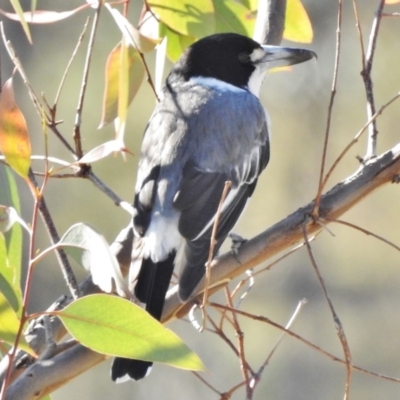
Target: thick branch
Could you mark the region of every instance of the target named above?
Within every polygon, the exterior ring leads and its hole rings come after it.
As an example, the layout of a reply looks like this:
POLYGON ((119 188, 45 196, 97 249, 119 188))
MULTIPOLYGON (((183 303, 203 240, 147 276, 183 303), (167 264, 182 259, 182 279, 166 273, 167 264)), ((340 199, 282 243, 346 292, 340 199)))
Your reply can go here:
MULTIPOLYGON (((215 260, 212 268, 210 283, 216 290, 248 269, 252 268, 303 241, 303 227, 305 223, 308 235, 315 235, 323 228, 311 219, 310 214, 313 207, 313 201, 242 245, 236 258, 230 253, 225 254, 215 260), (237 260, 242 260, 240 265, 237 260)), ((15 399, 24 400, 37 399, 61 386, 76 376, 104 360, 106 356, 93 352, 76 343, 71 347, 49 359, 35 362, 27 368, 21 375, 17 377, 9 388, 6 399, 10 400, 15 399)), ((391 183, 400 171, 400 143, 392 149, 373 161, 367 164, 355 174, 337 185, 327 193, 322 196, 320 206, 320 218, 336 219, 378 188, 387 183, 391 183)), ((174 318, 182 318, 199 299, 194 298, 183 306, 179 301, 176 286, 169 291, 164 311, 163 322, 167 322, 174 318)), ((123 241, 119 239, 114 245, 115 248, 124 249, 123 241)), ((123 265, 127 262, 125 255, 120 259, 123 265)), ((197 295, 202 291, 200 284, 197 295)), ((128 229, 124 235, 129 235, 128 229)))

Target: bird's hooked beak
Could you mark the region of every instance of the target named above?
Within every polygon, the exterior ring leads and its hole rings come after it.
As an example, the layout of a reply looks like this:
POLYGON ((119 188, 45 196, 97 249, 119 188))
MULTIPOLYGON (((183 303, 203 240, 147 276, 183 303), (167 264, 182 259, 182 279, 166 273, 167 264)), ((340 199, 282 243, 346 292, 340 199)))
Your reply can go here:
POLYGON ((251 55, 252 60, 254 64, 264 64, 266 69, 272 68, 292 65, 304 62, 309 60, 313 58, 317 58, 317 54, 311 50, 295 48, 267 45, 262 45, 260 49, 255 50, 251 55))

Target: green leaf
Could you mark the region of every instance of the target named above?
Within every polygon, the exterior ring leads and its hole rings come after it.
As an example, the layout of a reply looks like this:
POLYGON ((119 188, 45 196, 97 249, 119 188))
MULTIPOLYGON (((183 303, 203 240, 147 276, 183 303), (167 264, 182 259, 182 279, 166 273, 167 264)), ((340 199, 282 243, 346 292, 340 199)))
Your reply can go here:
POLYGON ((306 43, 311 43, 313 39, 313 32, 310 20, 305 9, 300 0, 287 0, 286 16, 285 23, 284 38, 295 42, 306 43))
POLYGON ((204 366, 198 356, 187 347, 175 334, 153 318, 144 310, 127 300, 118 297, 106 295, 91 295, 75 301, 62 310, 53 314, 59 316, 66 328, 79 342, 95 351, 112 356, 131 358, 164 363, 179 368, 193 370, 203 370, 204 366))
POLYGON ((253 33, 256 19, 256 14, 251 11, 243 5, 235 1, 229 0, 213 0, 215 9, 216 25, 216 32, 234 32, 251 37, 253 33))
POLYGON ((147 3, 153 12, 157 15, 159 19, 171 29, 183 35, 199 38, 209 35, 215 32, 215 24, 214 9, 212 0, 196 0, 195 2, 191 0, 175 0, 172 2, 169 0, 149 0, 147 3))
MULTIPOLYGON (((14 346, 17 333, 19 329, 21 323, 17 315, 13 309, 8 302, 4 295, 0 291, 0 339, 13 346, 14 346)), ((19 342, 18 347, 33 355, 34 354, 32 350, 26 342, 24 337, 22 335, 19 342)))
POLYGON ((32 38, 30 32, 29 27, 26 21, 24 13, 18 0, 10 0, 11 3, 17 15, 19 16, 21 24, 29 42, 30 43, 32 44, 32 38))
POLYGON ((58 245, 63 246, 66 252, 73 257, 76 262, 92 274, 93 283, 97 285, 104 291, 108 293, 112 292, 114 282, 117 292, 122 296, 131 295, 122 276, 118 262, 111 251, 105 238, 92 227, 83 223, 77 223, 68 229, 68 230, 59 241, 58 245))
POLYGON ((31 150, 28 132, 24 116, 15 102, 12 78, 9 78, 4 84, 0 100, 0 150, 3 154, 8 164, 19 174, 24 178, 27 178, 28 173, 30 166, 30 162, 31 150))
MULTIPOLYGON (((22 236, 22 229, 20 224, 14 224, 12 228, 4 236, 0 234, 0 290, 15 311, 20 313, 22 301, 22 293, 20 285, 21 279, 22 236)), ((13 205, 16 210, 20 209, 17 187, 13 176, 9 168, 0 164, 0 203, 13 205)))
POLYGON ((111 52, 108 57, 106 65, 105 78, 105 89, 103 99, 103 105, 102 116, 99 128, 101 128, 118 117, 122 110, 118 110, 120 106, 129 105, 137 93, 145 75, 145 68, 138 52, 133 46, 122 46, 120 42, 111 52), (120 91, 122 86, 129 90, 128 96, 126 101, 126 93, 120 91))
POLYGON ((241 2, 245 7, 254 12, 256 12, 258 8, 258 1, 260 0, 242 0, 241 2))
POLYGON ((193 37, 182 35, 170 29, 164 24, 160 23, 160 36, 167 36, 167 56, 172 62, 176 62, 188 46, 189 47, 196 39, 193 37))

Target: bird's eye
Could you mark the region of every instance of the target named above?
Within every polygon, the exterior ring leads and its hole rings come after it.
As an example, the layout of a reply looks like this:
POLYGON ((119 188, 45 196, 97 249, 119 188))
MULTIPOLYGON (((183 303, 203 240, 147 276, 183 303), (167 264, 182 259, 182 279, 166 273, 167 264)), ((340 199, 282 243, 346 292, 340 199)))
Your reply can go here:
POLYGON ((243 52, 241 53, 240 53, 238 57, 240 62, 244 64, 249 63, 250 61, 250 55, 244 52, 243 52))

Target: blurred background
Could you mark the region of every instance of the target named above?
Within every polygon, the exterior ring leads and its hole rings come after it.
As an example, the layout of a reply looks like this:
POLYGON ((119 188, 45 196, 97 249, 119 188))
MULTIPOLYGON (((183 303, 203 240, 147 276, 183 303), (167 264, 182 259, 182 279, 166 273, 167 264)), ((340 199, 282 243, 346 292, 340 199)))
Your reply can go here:
MULTIPOLYGON (((333 71, 336 40, 337 2, 330 0, 303 0, 314 30, 314 42, 308 46, 285 41, 284 45, 310 48, 318 53, 318 61, 297 65, 289 72, 272 73, 267 76, 261 94, 262 102, 269 112, 272 124, 272 154, 269 166, 259 181, 255 194, 234 231, 248 239, 314 199, 317 188, 333 71)), ((384 375, 400 377, 400 254, 390 246, 358 231, 332 223, 311 245, 331 299, 345 330, 354 364, 384 375)), ((308 300, 294 324, 291 330, 339 357, 344 357, 329 309, 304 247, 257 278, 255 286, 242 305, 243 310, 267 317, 284 326, 301 299, 308 300)), ((344 367, 288 336, 271 359, 257 388, 255 399, 288 400, 329 400, 343 398, 346 371, 344 367)), ((113 384, 109 377, 110 360, 75 379, 52 395, 54 400, 85 399, 165 399, 216 399, 220 398, 189 372, 157 364, 148 378, 139 383, 113 384)), ((11 40, 37 94, 43 93, 51 105, 60 80, 87 18, 94 12, 87 10, 58 23, 31 27, 34 45, 29 45, 19 24, 3 18, 6 35, 11 40)), ((361 76, 361 53, 352 2, 344 2, 340 68, 327 161, 328 167, 366 122, 365 90, 361 76)), ((61 235, 75 222, 84 221, 94 226, 111 242, 129 220, 127 213, 117 207, 88 181, 77 179, 51 179, 44 195, 61 235)), ((155 104, 154 95, 145 82, 130 108, 126 144, 133 154, 126 157, 111 156, 92 165, 94 172, 122 198, 131 203, 142 133, 155 104)), ((108 12, 101 14, 83 113, 82 131, 85 151, 114 138, 113 126, 98 130, 104 81, 104 67, 107 56, 120 39, 120 34, 108 12)), ((196 332, 187 321, 176 321, 169 325, 203 360, 209 370, 201 375, 222 393, 241 381, 239 362, 232 352, 215 334, 196 332)), ((384 17, 381 23, 372 72, 377 109, 400 90, 400 18, 384 17)), ((370 196, 342 218, 400 245, 400 222, 399 189, 396 185, 388 185, 370 196)), ((30 311, 42 311, 67 289, 54 257, 49 257, 35 269, 30 311)), ((58 106, 57 117, 64 122, 58 127, 72 144, 73 126, 88 38, 88 32, 69 73, 58 106)), ((256 371, 262 364, 280 335, 280 331, 263 323, 240 318, 245 337, 247 360, 256 371)), ((353 399, 400 399, 400 384, 354 371, 350 393, 353 399)), ((44 154, 43 136, 41 124, 20 78, 15 78, 17 102, 27 118, 34 154, 44 154)), ((378 150, 381 154, 399 142, 400 102, 395 102, 378 120, 378 150)), ((365 155, 366 141, 364 137, 351 150, 332 176, 327 189, 355 172, 359 166, 356 156, 365 155)), ((378 0, 358 0, 360 24, 366 47, 378 0)), ((83 1, 53 1, 38 1, 38 9, 66 10, 80 5, 83 1)), ((30 222, 32 209, 31 195, 23 183, 19 182, 23 218, 30 222)), ((50 154, 72 162, 71 157, 54 136, 50 135, 50 154)), ((1 72, 3 83, 10 76, 13 67, 1 42, 1 72)), ((141 1, 130 9, 130 19, 134 25, 139 17, 141 1)), ((37 246, 42 249, 48 246, 47 236, 41 226, 37 246)), ((400 6, 387 4, 385 12, 400 12, 400 6)), ((153 72, 154 54, 145 56, 153 72)), ((245 392, 239 391, 231 398, 244 400, 245 392)), ((10 10, 9 1, 1 1, 1 7, 10 10)), ((82 279, 86 274, 77 268, 76 274, 82 279)), ((41 164, 35 164, 35 169, 42 170, 41 164)), ((234 332, 229 332, 235 342, 234 332)))

